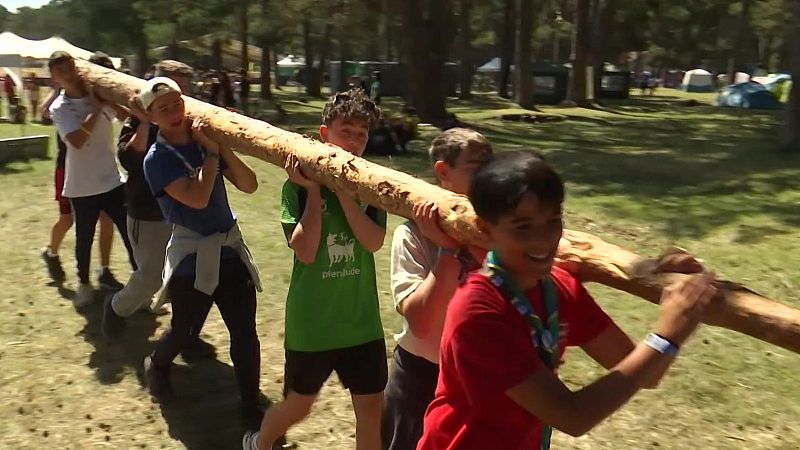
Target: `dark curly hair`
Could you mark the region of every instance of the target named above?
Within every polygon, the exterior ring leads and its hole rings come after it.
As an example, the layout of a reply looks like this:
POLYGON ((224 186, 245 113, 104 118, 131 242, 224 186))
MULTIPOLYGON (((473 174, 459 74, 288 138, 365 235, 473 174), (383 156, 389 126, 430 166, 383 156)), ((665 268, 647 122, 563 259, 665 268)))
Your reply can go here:
POLYGON ((381 117, 381 110, 367 95, 363 89, 359 88, 354 88, 343 92, 339 92, 330 97, 323 110, 322 121, 324 125, 329 126, 337 119, 362 121, 366 123, 368 128, 372 128, 378 121, 381 117))

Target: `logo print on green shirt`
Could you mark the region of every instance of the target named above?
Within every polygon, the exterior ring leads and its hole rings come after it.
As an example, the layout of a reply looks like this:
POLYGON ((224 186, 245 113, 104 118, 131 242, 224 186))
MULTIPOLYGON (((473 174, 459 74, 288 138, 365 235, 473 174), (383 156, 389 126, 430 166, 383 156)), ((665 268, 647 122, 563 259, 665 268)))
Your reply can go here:
POLYGON ((334 233, 329 233, 327 237, 327 248, 331 267, 335 264, 345 262, 351 262, 355 260, 354 251, 354 244, 355 242, 353 238, 347 238, 344 233, 332 234, 334 233))

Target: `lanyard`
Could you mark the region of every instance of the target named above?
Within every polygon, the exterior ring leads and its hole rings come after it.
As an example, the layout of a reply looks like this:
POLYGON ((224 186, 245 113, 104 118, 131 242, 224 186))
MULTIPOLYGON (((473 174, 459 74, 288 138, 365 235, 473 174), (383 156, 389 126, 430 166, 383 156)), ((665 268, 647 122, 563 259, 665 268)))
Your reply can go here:
MULTIPOLYGON (((503 296, 529 323, 531 340, 541 359, 549 369, 554 370, 559 357, 559 339, 558 296, 554 282, 549 276, 543 279, 541 285, 546 325, 536 313, 529 299, 500 264, 500 260, 494 251, 490 251, 487 256, 485 267, 485 271, 490 280, 500 291, 503 296)), ((549 450, 552 431, 551 426, 545 424, 542 435, 541 450, 549 450)))
MULTIPOLYGON (((186 168, 187 169, 189 178, 196 179, 200 171, 200 167, 195 167, 188 161, 186 157, 182 154, 164 139, 160 132, 157 135, 157 142, 178 157, 186 168)), ((203 160, 205 159, 205 151, 198 143, 197 148, 200 150, 203 160)))

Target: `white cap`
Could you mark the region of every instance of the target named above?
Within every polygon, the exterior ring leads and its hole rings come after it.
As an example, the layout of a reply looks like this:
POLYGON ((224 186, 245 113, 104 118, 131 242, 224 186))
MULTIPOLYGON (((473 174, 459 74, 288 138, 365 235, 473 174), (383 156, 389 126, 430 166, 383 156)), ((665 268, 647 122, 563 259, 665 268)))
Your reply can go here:
POLYGON ((178 83, 167 77, 154 77, 146 82, 139 95, 138 98, 143 109, 147 110, 157 98, 165 94, 172 92, 182 93, 178 83))

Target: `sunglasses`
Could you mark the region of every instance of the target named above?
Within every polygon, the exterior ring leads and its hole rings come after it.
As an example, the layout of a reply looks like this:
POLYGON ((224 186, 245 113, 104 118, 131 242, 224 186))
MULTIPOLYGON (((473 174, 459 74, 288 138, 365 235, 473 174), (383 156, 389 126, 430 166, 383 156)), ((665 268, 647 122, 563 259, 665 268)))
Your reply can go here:
MULTIPOLYGON (((332 105, 336 105, 350 100, 354 97, 352 95, 346 92, 337 92, 332 98, 332 105)), ((364 102, 364 108, 370 112, 375 111, 376 106, 371 100, 367 99, 364 102)))

